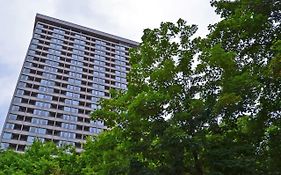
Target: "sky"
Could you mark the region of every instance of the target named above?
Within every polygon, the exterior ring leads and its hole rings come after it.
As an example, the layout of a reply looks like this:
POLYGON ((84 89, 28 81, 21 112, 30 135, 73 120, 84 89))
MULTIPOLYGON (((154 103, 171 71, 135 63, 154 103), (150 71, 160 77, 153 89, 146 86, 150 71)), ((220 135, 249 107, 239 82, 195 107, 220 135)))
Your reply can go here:
POLYGON ((199 28, 197 35, 203 36, 208 33, 207 26, 218 21, 219 17, 215 13, 208 0, 23 0, 2 0, 0 3, 0 92, 0 132, 7 114, 10 103, 29 43, 31 39, 35 16, 38 13, 53 17, 112 34, 140 42, 144 28, 157 28, 162 21, 176 22, 180 18, 186 20, 188 24, 196 24, 199 28))

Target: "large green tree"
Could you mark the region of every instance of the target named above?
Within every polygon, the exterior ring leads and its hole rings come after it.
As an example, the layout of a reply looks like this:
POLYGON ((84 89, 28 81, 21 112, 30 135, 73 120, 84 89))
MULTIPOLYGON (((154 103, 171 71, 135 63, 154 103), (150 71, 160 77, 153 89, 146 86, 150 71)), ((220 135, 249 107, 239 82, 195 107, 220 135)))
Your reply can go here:
MULTIPOLYGON (((195 38, 196 26, 187 26, 183 20, 179 20, 176 24, 168 23, 162 23, 159 29, 145 30, 139 47, 131 51, 130 59, 131 69, 128 79, 129 84, 127 92, 113 92, 111 100, 102 101, 102 109, 93 113, 93 119, 103 119, 112 130, 105 133, 101 136, 110 138, 114 132, 117 140, 107 140, 94 143, 100 146, 111 143, 110 149, 104 149, 98 154, 120 153, 120 146, 123 151, 123 170, 128 174, 268 174, 280 174, 280 118, 281 112, 280 61, 280 1, 242 0, 238 1, 211 1, 217 13, 221 15, 222 20, 216 24, 210 26, 210 34, 205 38, 195 38)), ((98 162, 105 168, 112 162, 108 159, 101 158, 98 162)), ((117 170, 112 174, 118 174, 117 170)), ((119 162, 118 158, 113 160, 119 162)))

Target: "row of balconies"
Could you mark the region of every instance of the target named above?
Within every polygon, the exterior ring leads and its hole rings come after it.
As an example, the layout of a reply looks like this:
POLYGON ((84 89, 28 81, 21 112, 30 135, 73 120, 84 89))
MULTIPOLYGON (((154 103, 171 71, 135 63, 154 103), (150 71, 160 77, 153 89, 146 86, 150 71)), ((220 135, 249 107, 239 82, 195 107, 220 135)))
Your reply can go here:
MULTIPOLYGON (((97 40, 102 40, 100 41, 105 42, 106 46, 116 47, 114 46, 118 45, 119 46, 120 44, 116 42, 113 42, 108 40, 104 40, 100 38, 94 36, 94 33, 90 35, 86 34, 85 34, 81 31, 82 32, 77 32, 69 28, 65 28, 65 26, 62 30, 60 27, 47 23, 39 23, 44 26, 43 28, 45 31, 45 33, 52 34, 54 29, 56 29, 56 28, 64 31, 64 36, 68 37, 74 40, 74 38, 76 34, 81 35, 84 37, 85 37, 85 41, 88 42, 92 43, 96 41, 97 40)), ((121 46, 125 47, 125 50, 127 50, 130 48, 127 46, 123 45, 121 46)))

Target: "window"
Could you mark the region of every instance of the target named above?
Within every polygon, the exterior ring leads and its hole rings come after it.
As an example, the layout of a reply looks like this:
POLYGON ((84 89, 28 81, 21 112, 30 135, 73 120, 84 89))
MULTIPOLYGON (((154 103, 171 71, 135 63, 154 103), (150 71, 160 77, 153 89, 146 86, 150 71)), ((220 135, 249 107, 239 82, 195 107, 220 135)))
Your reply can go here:
POLYGON ((101 50, 106 50, 106 48, 105 47, 100 45, 96 45, 96 47, 94 48, 101 50))
POLYGON ((100 98, 96 97, 92 97, 91 100, 93 102, 98 102, 100 98))
POLYGON ((36 33, 34 33, 34 38, 40 38, 40 35, 36 33))
POLYGON ((13 102, 16 103, 20 103, 22 98, 16 97, 14 97, 13 102))
POLYGON ((12 134, 10 133, 4 132, 3 135, 3 139, 5 139, 10 140, 12 136, 12 134))
POLYGON ((61 127, 67 129, 75 130, 76 129, 76 125, 67 123, 62 123, 61 127))
POLYGON ((36 28, 35 29, 36 34, 37 33, 41 33, 42 31, 42 29, 36 28))
POLYGON ((9 148, 9 144, 7 143, 1 143, 0 148, 5 150, 9 148))
POLYGON ((30 73, 30 69, 27 68, 23 68, 23 73, 30 73))
POLYGON ((31 44, 30 47, 32 49, 37 49, 37 45, 31 44))
POLYGON ((64 36, 56 33, 53 33, 53 37, 59 39, 64 39, 64 36))
MULTIPOLYGON (((85 41, 77 39, 75 39, 74 42, 75 43, 82 45, 85 45, 85 41)), ((79 38, 80 38, 80 37, 79 36, 79 38)))
POLYGON ((78 39, 82 40, 86 40, 86 37, 78 34, 75 34, 75 37, 78 39))
POLYGON ((65 120, 72 121, 77 121, 77 117, 76 116, 68 115, 64 114, 62 118, 65 120))
POLYGON ((123 66, 126 66, 126 62, 121 61, 117 60, 115 60, 115 63, 123 66))
POLYGON ((31 61, 35 58, 31 56, 27 56, 26 59, 30 61, 31 61))
POLYGON ((79 101, 67 99, 65 101, 66 104, 73 105, 79 105, 79 101))
POLYGON ((49 120, 35 118, 32 118, 31 122, 32 124, 41 125, 47 125, 48 121, 49 120))
MULTIPOLYGON (((60 50, 62 47, 62 46, 57 44, 51 43, 50 46, 52 49, 60 50)), ((56 40, 59 41, 61 40, 56 40)))
MULTIPOLYGON (((42 79, 40 83, 41 84, 47 86, 54 86, 55 84, 55 82, 48 80, 42 79)), ((45 73, 45 77, 46 76, 54 77, 53 76, 55 77, 56 76, 51 74, 45 73)), ((55 78, 51 78, 49 79, 53 79, 55 78)), ((44 74, 43 75, 44 77, 44 74)))
POLYGON ((53 43, 59 44, 63 44, 63 41, 55 38, 52 38, 51 41, 53 43))
POLYGON ((57 68, 46 66, 45 65, 44 70, 46 70, 48 72, 57 72, 57 68))
POLYGON ((96 40, 95 42, 97 43, 95 44, 106 45, 106 43, 100 40, 96 40))
POLYGON ((43 27, 43 25, 38 23, 36 24, 36 28, 42 29, 43 27))
POLYGON ((101 91, 93 90, 92 93, 93 95, 98 96, 104 96, 105 94, 105 93, 101 91))
POLYGON ((26 80, 24 81, 28 80, 28 76, 26 75, 21 75, 20 80, 24 80, 22 81, 26 80))
POLYGON ((71 85, 67 85, 67 89, 69 89, 75 91, 80 91, 80 87, 71 85))
POLYGON ((29 143, 33 143, 35 139, 36 138, 32 136, 28 136, 27 141, 29 143))
POLYGON ((73 49, 73 54, 82 55, 84 55, 84 51, 79 50, 75 49, 73 49))
POLYGON ((117 76, 116 77, 115 79, 118 81, 121 81, 121 78, 117 76))
POLYGON ((95 65, 94 68, 94 70, 101 71, 103 71, 104 73, 105 69, 106 68, 99 66, 95 65))
POLYGON ((14 124, 8 123, 7 124, 6 122, 5 129, 14 129, 14 124))
POLYGON ((93 80, 94 82, 99 83, 105 83, 105 80, 103 79, 94 77, 93 80))
POLYGON ((26 87, 26 83, 22 82, 19 82, 18 85, 18 87, 26 87))
POLYGON ((69 75, 73 77, 80 78, 82 78, 82 74, 73 72, 69 72, 69 75))
MULTIPOLYGON (((29 67, 33 66, 32 65, 32 63, 28 62, 26 62, 25 61, 24 66, 29 67)), ((34 52, 34 54, 35 54, 35 53, 34 52)))
POLYGON ((45 116, 45 117, 49 116, 49 112, 47 111, 35 109, 33 112, 33 114, 40 116, 45 116))
POLYGON ((105 52, 104 51, 96 50, 95 51, 96 54, 105 55, 105 52))
POLYGON ((104 122, 102 121, 97 120, 93 121, 95 120, 90 120, 90 124, 93 125, 95 125, 104 126, 104 122))
POLYGON ((59 61, 60 59, 60 57, 58 56, 48 54, 47 57, 48 58, 51 60, 55 61, 59 61))
POLYGON ((103 60, 104 62, 105 58, 106 57, 99 55, 95 55, 94 56, 96 59, 103 60))
POLYGON ((116 86, 120 88, 121 88, 121 83, 117 82, 116 81, 115 86, 116 86))
POLYGON ((51 104, 50 103, 42 102, 38 102, 38 100, 35 104, 35 106, 37 106, 43 108, 50 108, 51 104))
POLYGON ((115 65, 117 66, 114 67, 118 70, 126 71, 126 67, 122 66, 115 65))
POLYGON ((96 124, 102 126, 104 126, 104 122, 102 121, 96 121, 96 124))
POLYGON ((76 108, 69 107, 65 106, 64 109, 64 111, 74 113, 78 113, 78 109, 76 108))
POLYGON ((97 104, 91 104, 91 108, 93 109, 97 109, 97 104))
POLYGON ((42 99, 48 100, 52 100, 52 96, 43 94, 39 94, 38 93, 37 98, 42 99))
POLYGON ((75 133, 67 132, 63 132, 63 130, 60 134, 61 137, 70 139, 74 139, 75 137, 75 133))
POLYGON ((119 50, 125 51, 125 47, 124 46, 120 46, 116 45, 115 48, 119 50))
POLYGON ((39 134, 46 134, 46 129, 34 127, 30 127, 29 132, 39 134))
POLYGON ((94 64, 96 65, 105 66, 105 62, 97 60, 94 60, 94 64))
POLYGON ((73 84, 80 85, 81 84, 81 80, 73 79, 74 78, 70 78, 69 77, 68 82, 73 84))
POLYGON ((28 136, 27 139, 28 144, 32 144, 35 140, 39 140, 39 141, 43 142, 46 140, 44 138, 36 137, 36 138, 32 136, 28 136))
POLYGON ((24 90, 18 89, 16 92, 17 95, 23 95, 24 94, 24 90))
POLYGON ((83 63, 79 61, 73 60, 71 60, 71 63, 78 66, 83 66, 83 63))
POLYGON ((16 120, 17 119, 17 115, 13 114, 9 114, 8 118, 11 120, 16 120))
POLYGON ((13 105, 12 107, 12 111, 19 111, 19 106, 17 106, 13 105))
POLYGON ((75 66, 71 65, 70 68, 70 70, 73 70, 78 72, 82 72, 82 68, 80 67, 75 66))
POLYGON ((60 64, 59 63, 54 61, 48 60, 47 59, 45 63, 52 66, 56 67, 60 64))
POLYGON ((123 89, 127 89, 127 85, 125 84, 121 84, 121 88, 123 89))
POLYGON ((99 72, 94 71, 94 76, 99 77, 105 77, 105 73, 99 72))
POLYGON ((74 98, 79 98, 81 96, 79 94, 70 92, 66 92, 66 96, 74 98))
POLYGON ((125 55, 125 52, 123 51, 116 50, 116 54, 123 55, 125 55))
POLYGON ((85 48, 86 47, 78 44, 74 44, 74 48, 84 50, 85 48))
POLYGON ((48 52, 55 55, 60 55, 62 53, 60 51, 52 49, 48 49, 48 52))
POLYGON ((40 86, 39 89, 39 91, 44 92, 54 93, 53 92, 53 88, 51 88, 40 86))
POLYGON ((97 134, 101 132, 102 130, 99 128, 90 127, 90 132, 93 133, 97 134))
POLYGON ((93 83, 93 88, 97 89, 98 90, 104 90, 105 88, 105 86, 104 85, 94 84, 93 83))
POLYGON ((75 143, 74 142, 64 141, 60 140, 58 143, 58 146, 63 147, 61 146, 70 145, 75 146, 75 143))
POLYGON ((72 58, 76 60, 83 60, 83 56, 76 55, 72 55, 72 58))
POLYGON ((62 36, 65 32, 63 30, 55 28, 53 31, 54 31, 54 33, 62 34, 62 36))

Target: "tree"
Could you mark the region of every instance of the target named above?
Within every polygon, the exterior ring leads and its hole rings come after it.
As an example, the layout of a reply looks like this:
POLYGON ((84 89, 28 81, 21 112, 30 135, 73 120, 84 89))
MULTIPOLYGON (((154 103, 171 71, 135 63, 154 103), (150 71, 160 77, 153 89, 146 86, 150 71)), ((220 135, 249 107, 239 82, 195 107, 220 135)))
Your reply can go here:
MULTIPOLYGON (((211 27, 211 32, 207 39, 201 43, 203 52, 201 56, 203 70, 213 72, 205 76, 208 88, 202 92, 207 100, 209 97, 213 98, 211 93, 219 87, 218 97, 213 100, 215 110, 222 118, 222 122, 224 126, 221 132, 235 134, 235 138, 231 135, 227 137, 231 139, 231 145, 238 145, 238 150, 233 146, 229 149, 232 155, 239 153, 234 160, 237 165, 237 156, 243 159, 240 166, 245 167, 243 171, 247 174, 280 174, 281 170, 277 164, 278 158, 269 154, 268 151, 274 148, 274 155, 278 154, 277 147, 281 143, 278 139, 278 134, 269 136, 268 130, 280 128, 280 76, 273 67, 280 65, 276 61, 280 55, 278 48, 280 41, 280 1, 245 1, 213 1, 212 3, 216 8, 217 12, 220 13, 223 20, 211 27), (216 79, 209 75, 216 74, 216 70, 219 77, 216 79), (275 145, 268 145, 274 142, 275 145)), ((234 166, 230 164, 230 168, 234 166)))
POLYGON ((72 148, 65 146, 67 147, 58 148, 55 144, 50 142, 45 143, 39 142, 41 141, 36 141, 27 149, 25 153, 17 153, 13 151, 9 150, 0 152, 0 175, 24 175, 28 174, 37 175, 47 174, 58 175, 72 175, 80 173, 80 166, 77 166, 78 164, 76 160, 78 157, 77 153, 72 148))
MULTIPOLYGON (((212 5, 216 8, 217 13, 221 15, 222 20, 214 25, 210 26, 210 34, 205 38, 196 38, 192 36, 196 31, 196 25, 189 26, 181 19, 175 24, 169 23, 162 23, 159 29, 146 29, 139 47, 131 51, 130 58, 131 69, 128 79, 129 83, 127 92, 113 92, 112 99, 101 102, 102 109, 93 113, 93 119, 103 120, 114 132, 109 131, 102 137, 111 137, 114 133, 120 136, 118 142, 110 142, 115 146, 110 149, 103 150, 104 153, 117 149, 119 144, 123 146, 127 156, 126 160, 127 174, 274 174, 280 174, 280 148, 280 104, 281 100, 280 85, 280 1, 258 1, 243 0, 239 1, 212 1, 212 5)), ((104 147, 110 140, 103 139, 107 142, 100 141, 94 143, 104 147)), ((106 163, 102 158, 97 164, 106 163)))

